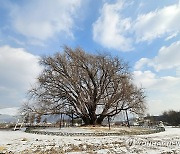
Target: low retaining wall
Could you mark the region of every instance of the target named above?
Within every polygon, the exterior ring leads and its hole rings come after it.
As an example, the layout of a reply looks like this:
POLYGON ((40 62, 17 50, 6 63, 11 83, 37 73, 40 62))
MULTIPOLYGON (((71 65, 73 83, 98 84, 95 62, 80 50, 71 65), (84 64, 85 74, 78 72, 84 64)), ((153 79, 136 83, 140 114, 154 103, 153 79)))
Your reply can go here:
POLYGON ((63 136, 115 136, 130 135, 141 135, 150 134, 157 133, 165 131, 165 128, 159 127, 161 128, 158 128, 146 131, 138 132, 124 132, 114 133, 108 132, 110 133, 106 132, 108 133, 105 132, 101 133, 71 133, 55 132, 39 131, 31 129, 32 128, 27 128, 25 132, 35 134, 48 135, 63 136))

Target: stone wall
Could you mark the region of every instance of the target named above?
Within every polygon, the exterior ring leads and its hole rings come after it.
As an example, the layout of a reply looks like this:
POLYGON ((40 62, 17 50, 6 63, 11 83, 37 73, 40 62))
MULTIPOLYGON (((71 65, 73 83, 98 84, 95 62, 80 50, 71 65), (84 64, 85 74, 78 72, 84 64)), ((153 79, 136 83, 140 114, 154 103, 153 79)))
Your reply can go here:
POLYGON ((31 127, 27 128, 25 132, 35 134, 49 135, 62 136, 115 136, 130 135, 141 135, 150 134, 157 133, 165 131, 165 128, 161 127, 159 127, 147 130, 148 131, 134 132, 119 132, 115 133, 117 132, 113 133, 111 132, 107 133, 109 132, 97 133, 69 133, 57 132, 53 132, 41 131, 33 130, 33 128, 29 128, 31 127))

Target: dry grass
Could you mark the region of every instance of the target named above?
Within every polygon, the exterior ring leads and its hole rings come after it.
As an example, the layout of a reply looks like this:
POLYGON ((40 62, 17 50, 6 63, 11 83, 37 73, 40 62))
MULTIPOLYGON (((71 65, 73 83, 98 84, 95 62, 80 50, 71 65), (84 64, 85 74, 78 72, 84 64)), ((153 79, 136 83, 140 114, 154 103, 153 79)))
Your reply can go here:
POLYGON ((97 126, 92 127, 94 126, 85 126, 87 127, 82 127, 80 128, 87 129, 94 130, 92 131, 99 133, 97 132, 101 133, 104 132, 119 133, 123 133, 138 132, 147 131, 150 129, 145 128, 135 127, 131 127, 129 128, 124 126, 118 127, 111 127, 109 131, 109 127, 97 126))
POLYGON ((4 146, 0 146, 0 153, 1 153, 6 150, 6 147, 4 146))
POLYGON ((28 139, 26 138, 24 138, 20 141, 28 141, 28 139))

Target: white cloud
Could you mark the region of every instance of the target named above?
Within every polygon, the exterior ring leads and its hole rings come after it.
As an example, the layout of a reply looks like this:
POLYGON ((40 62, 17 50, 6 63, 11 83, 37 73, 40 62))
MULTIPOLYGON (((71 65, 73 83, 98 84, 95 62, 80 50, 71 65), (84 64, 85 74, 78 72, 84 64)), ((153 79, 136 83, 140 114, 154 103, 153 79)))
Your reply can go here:
POLYGON ((180 5, 176 4, 174 5, 166 6, 166 7, 150 12, 146 14, 142 14, 138 16, 138 18, 134 21, 134 25, 133 27, 136 37, 137 42, 144 41, 151 41, 157 38, 164 37, 162 36, 168 35, 167 39, 168 38, 169 39, 176 36, 180 31, 180 5))
POLYGON ((30 84, 33 84, 35 81, 35 79, 40 72, 41 68, 38 63, 39 59, 39 57, 31 54, 21 48, 13 48, 9 46, 4 46, 0 47, 0 98, 0 107, 7 107, 18 106, 23 102, 21 102, 24 98, 27 91, 30 87, 30 84))
POLYGON ((136 71, 134 71, 135 83, 140 86, 145 87, 147 92, 149 109, 150 113, 156 114, 160 114, 162 111, 171 109, 176 110, 180 110, 179 105, 178 107, 180 100, 179 90, 180 92, 179 86, 180 88, 180 60, 179 62, 180 56, 180 41, 177 41, 166 47, 166 46, 162 47, 158 52, 157 56, 151 59, 147 58, 143 58, 138 61, 135 66, 136 71), (170 76, 164 76, 162 75, 160 76, 147 70, 147 66, 154 68, 160 75, 162 70, 170 75, 169 70, 169 69, 174 70, 172 71, 176 70, 176 76, 168 75, 170 76), (141 71, 142 69, 146 69, 146 71, 141 71))
MULTIPOLYGON (((93 25, 93 39, 100 44, 105 47, 109 48, 113 48, 120 51, 129 51, 133 50, 133 42, 139 43, 144 41, 151 42, 157 38, 163 38, 167 41, 173 38, 178 36, 180 33, 180 4, 169 5, 151 12, 142 14, 138 14, 137 18, 127 17, 123 16, 123 10, 128 4, 121 0, 117 0, 114 4, 105 3, 103 6, 99 17, 93 25)), ((138 6, 143 8, 143 3, 138 6)))
POLYGON ((142 69, 144 65, 145 66, 147 63, 148 65, 149 59, 147 58, 141 58, 140 60, 136 62, 135 67, 136 70, 142 69))
POLYGON ((150 71, 134 71, 135 82, 137 85, 141 85, 142 83, 143 87, 144 87, 148 89, 149 90, 155 90, 163 92, 168 91, 171 89, 177 88, 176 91, 179 87, 178 84, 180 84, 180 79, 179 77, 167 76, 159 77, 155 74, 150 71))
POLYGON ((151 65, 154 66, 154 67, 157 71, 165 69, 169 69, 173 68, 180 67, 180 41, 176 42, 175 42, 170 45, 171 46, 165 47, 165 46, 160 49, 158 54, 153 60, 151 65))
POLYGON ((138 86, 142 86, 146 89, 148 98, 147 99, 149 107, 149 112, 153 114, 160 114, 162 111, 167 110, 173 109, 174 110, 180 110, 179 105, 178 107, 180 100, 179 90, 180 92, 179 86, 180 88, 180 60, 179 62, 180 56, 180 41, 172 43, 169 47, 163 46, 158 52, 157 56, 151 59, 146 58, 142 58, 137 62, 136 62, 134 74, 135 82, 138 86), (164 76, 162 75, 160 76, 148 70, 146 66, 148 66, 154 68, 160 75, 162 70, 167 73, 170 74, 172 73, 168 73, 169 69, 176 70, 176 76, 164 76), (147 71, 141 71, 142 69, 147 71))
POLYGON ((45 40, 53 37, 59 33, 63 32, 68 35, 68 36, 73 37, 72 28, 73 30, 74 24, 74 19, 76 15, 76 13, 78 9, 81 4, 81 0, 56 0, 52 1, 48 0, 30 0, 32 1, 27 1, 26 3, 15 5, 14 3, 10 8, 10 12, 12 20, 12 25, 16 31, 29 38, 34 39, 45 40))
POLYGON ((146 72, 138 71, 134 71, 134 75, 135 83, 139 86, 143 85, 143 87, 148 88, 155 84, 156 82, 155 78, 155 74, 154 74, 150 71, 144 71, 146 72))
POLYGON ((169 46, 168 47, 164 46, 158 51, 158 55, 156 56, 152 59, 145 58, 141 58, 137 63, 136 61, 135 69, 138 70, 142 68, 143 66, 147 65, 154 68, 157 71, 169 69, 174 69, 172 68, 179 70, 180 66, 180 41, 178 41, 173 43, 169 46))
POLYGON ((118 3, 112 4, 105 3, 102 8, 100 17, 97 20, 93 25, 93 39, 97 42, 101 44, 103 46, 109 48, 113 48, 117 50, 126 51, 128 51, 133 50, 132 43, 132 39, 127 36, 127 32, 131 27, 131 19, 129 18, 124 18, 121 14, 121 12, 124 6, 124 3, 121 1, 117 1, 117 2, 118 3))
POLYGON ((180 77, 166 76, 160 77, 150 71, 134 71, 134 75, 135 83, 139 86, 140 86, 144 87, 147 94, 147 100, 149 107, 149 112, 153 114, 160 114, 162 111, 172 109, 176 110, 180 110, 179 104, 180 100, 179 90, 180 84, 180 77))
POLYGON ((166 38, 165 40, 167 41, 177 36, 178 34, 178 32, 176 32, 166 38))

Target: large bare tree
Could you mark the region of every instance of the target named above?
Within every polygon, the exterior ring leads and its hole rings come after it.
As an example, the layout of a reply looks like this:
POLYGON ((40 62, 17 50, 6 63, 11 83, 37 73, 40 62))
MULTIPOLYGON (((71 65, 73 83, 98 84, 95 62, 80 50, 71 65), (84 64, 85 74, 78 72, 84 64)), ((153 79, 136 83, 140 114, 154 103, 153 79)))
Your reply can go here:
POLYGON ((129 72, 128 65, 120 59, 105 55, 95 55, 89 54, 84 51, 80 48, 72 49, 68 47, 64 47, 64 53, 58 53, 53 56, 43 57, 40 63, 45 68, 39 77, 37 84, 35 88, 31 89, 30 93, 32 97, 31 98, 36 102, 33 107, 33 111, 43 114, 54 114, 63 113, 69 115, 73 112, 76 117, 80 117, 87 125, 101 124, 104 118, 110 116, 114 116, 125 110, 138 114, 142 114, 146 108, 145 101, 145 97, 143 89, 137 87, 133 84, 132 77, 131 73, 129 72))

